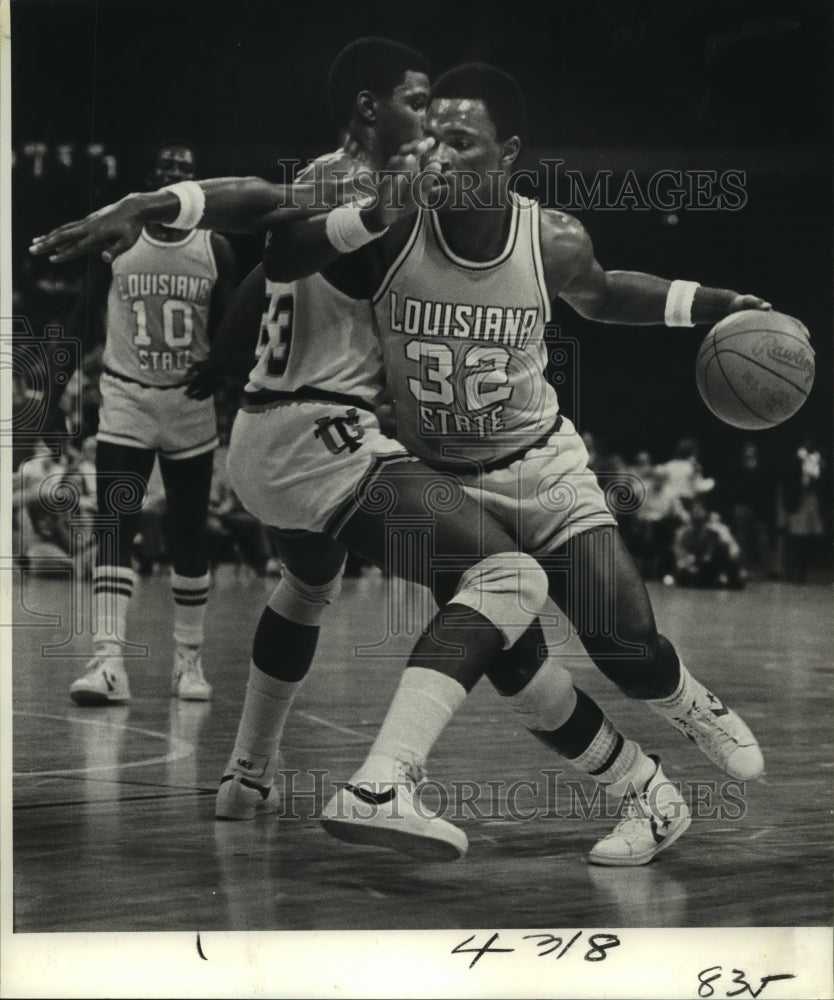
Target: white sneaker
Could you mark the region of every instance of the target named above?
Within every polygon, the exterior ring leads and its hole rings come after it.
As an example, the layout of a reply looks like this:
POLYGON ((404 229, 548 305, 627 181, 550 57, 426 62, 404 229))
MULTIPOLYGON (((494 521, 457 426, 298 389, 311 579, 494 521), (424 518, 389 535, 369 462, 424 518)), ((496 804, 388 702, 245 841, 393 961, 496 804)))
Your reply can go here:
POLYGON ((183 700, 194 701, 209 701, 212 697, 213 689, 204 676, 201 661, 201 647, 177 644, 175 651, 174 664, 171 683, 171 695, 183 700))
POLYGON ((85 674, 73 682, 70 688, 70 697, 76 704, 84 706, 94 706, 125 703, 131 700, 127 675, 122 662, 118 657, 95 656, 88 662, 85 674))
POLYGON ((687 711, 683 708, 678 714, 664 716, 677 729, 695 743, 712 762, 736 779, 747 781, 759 778, 764 770, 764 759, 756 738, 743 720, 714 694, 701 686, 703 691, 694 697, 687 711))
POLYGON ((417 776, 405 764, 400 764, 399 781, 374 784, 365 781, 346 785, 335 794, 324 808, 320 821, 323 828, 332 835, 347 842, 387 848, 415 858, 434 861, 449 861, 461 859, 467 852, 468 840, 463 831, 439 817, 426 815, 425 810, 415 805, 415 790, 422 776, 417 776))
POLYGON ((677 787, 664 776, 658 758, 651 756, 657 765, 655 772, 640 792, 631 794, 624 802, 624 817, 610 834, 598 841, 589 854, 589 862, 609 866, 637 866, 647 864, 662 850, 669 846, 682 835, 691 823, 690 812, 677 787))
POLYGON ((256 780, 234 771, 226 774, 222 777, 215 800, 215 818, 223 820, 249 820, 258 815, 275 812, 280 808, 281 798, 271 779, 256 780))

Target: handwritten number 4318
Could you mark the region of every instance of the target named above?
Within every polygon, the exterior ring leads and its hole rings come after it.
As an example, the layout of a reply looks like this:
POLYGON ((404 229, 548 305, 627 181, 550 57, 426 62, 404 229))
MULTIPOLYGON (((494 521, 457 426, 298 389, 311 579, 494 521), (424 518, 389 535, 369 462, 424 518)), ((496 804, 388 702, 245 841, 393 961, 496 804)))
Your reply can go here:
MULTIPOLYGON (((561 959, 584 933, 580 931, 566 941, 561 937, 544 933, 525 935, 524 939, 537 939, 538 957, 543 957, 557 951, 556 959, 561 959)), ((451 954, 470 953, 475 954, 469 965, 470 969, 486 954, 512 953, 517 949, 510 947, 499 947, 495 944, 499 939, 499 934, 495 933, 481 946, 466 947, 476 938, 474 934, 454 947, 451 954)), ((607 950, 621 945, 617 935, 600 933, 591 935, 587 942, 589 946, 583 957, 585 961, 594 962, 603 961, 607 956, 607 950)))
MULTIPOLYGON (((748 993, 751 998, 758 998, 763 992, 768 983, 775 981, 795 978, 794 974, 782 974, 768 975, 761 978, 759 987, 755 989, 746 979, 746 972, 734 968, 732 983, 740 987, 732 991, 728 990, 725 995, 728 998, 739 997, 748 993)), ((698 976, 699 981, 698 996, 702 998, 709 998, 715 995, 712 983, 721 978, 722 972, 722 966, 714 966, 701 971, 698 976)))

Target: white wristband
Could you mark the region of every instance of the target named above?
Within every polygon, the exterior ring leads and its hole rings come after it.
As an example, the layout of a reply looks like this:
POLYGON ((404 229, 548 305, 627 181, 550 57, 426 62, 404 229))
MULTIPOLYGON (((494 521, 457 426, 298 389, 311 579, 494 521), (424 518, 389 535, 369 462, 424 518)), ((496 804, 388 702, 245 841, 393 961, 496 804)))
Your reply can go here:
POLYGON ((360 215, 363 206, 359 204, 339 206, 328 213, 326 220, 326 233, 329 240, 335 249, 341 253, 349 253, 380 237, 387 231, 387 227, 379 232, 370 232, 366 227, 360 215))
POLYGON ((695 325, 691 317, 692 307, 696 290, 700 287, 700 283, 675 279, 670 285, 667 295, 664 320, 666 325, 670 327, 691 327, 695 325))
POLYGON ((162 188, 177 197, 180 203, 180 209, 178 215, 172 222, 164 223, 165 227, 183 230, 192 230, 196 228, 203 216, 205 209, 205 193, 198 183, 194 181, 184 181, 162 188))

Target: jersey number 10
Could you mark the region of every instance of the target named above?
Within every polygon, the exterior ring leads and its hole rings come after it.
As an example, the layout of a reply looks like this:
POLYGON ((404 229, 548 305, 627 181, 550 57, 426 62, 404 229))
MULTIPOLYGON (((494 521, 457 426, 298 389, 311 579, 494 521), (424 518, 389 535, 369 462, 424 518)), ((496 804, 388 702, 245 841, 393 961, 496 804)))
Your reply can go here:
MULTIPOLYGON (((162 304, 162 330, 165 343, 170 349, 183 349, 191 345, 193 338, 194 319, 192 303, 176 299, 166 299, 162 304)), ((138 347, 153 347, 153 341, 148 332, 147 306, 144 300, 136 298, 131 305, 136 319, 136 332, 133 339, 134 345, 138 347)))

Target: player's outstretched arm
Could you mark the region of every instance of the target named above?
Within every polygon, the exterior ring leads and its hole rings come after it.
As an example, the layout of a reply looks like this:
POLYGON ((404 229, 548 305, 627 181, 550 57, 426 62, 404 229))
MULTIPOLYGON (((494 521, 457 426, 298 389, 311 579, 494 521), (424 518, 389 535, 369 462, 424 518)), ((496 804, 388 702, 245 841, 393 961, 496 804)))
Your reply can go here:
POLYGON ((263 232, 287 218, 327 212, 341 200, 341 185, 328 183, 288 185, 271 183, 256 177, 236 178, 232 177, 185 182, 152 192, 133 193, 81 219, 61 225, 46 235, 34 237, 30 250, 34 255, 48 255, 52 263, 61 263, 92 251, 100 251, 104 261, 110 263, 135 243, 144 225, 153 222, 181 229, 213 229, 231 232, 263 232))
MULTIPOLYGON (((380 172, 357 174, 351 179, 353 203, 340 206, 326 214, 292 218, 286 215, 279 225, 271 227, 263 258, 265 276, 271 280, 289 282, 324 270, 346 255, 386 235, 390 227, 402 224, 386 240, 394 245, 401 243, 399 229, 407 224, 419 206, 415 195, 419 182, 422 158, 435 142, 431 138, 404 144, 380 172)), ((424 175, 430 184, 432 175, 424 175)))
POLYGON ((669 280, 641 272, 603 269, 596 259, 587 233, 576 220, 561 213, 544 212, 542 229, 542 252, 548 286, 552 288, 582 316, 599 322, 638 325, 693 326, 697 324, 714 324, 731 313, 746 309, 770 310, 770 304, 759 297, 730 290, 702 286, 694 282, 669 280), (566 271, 566 261, 571 263, 566 271))

